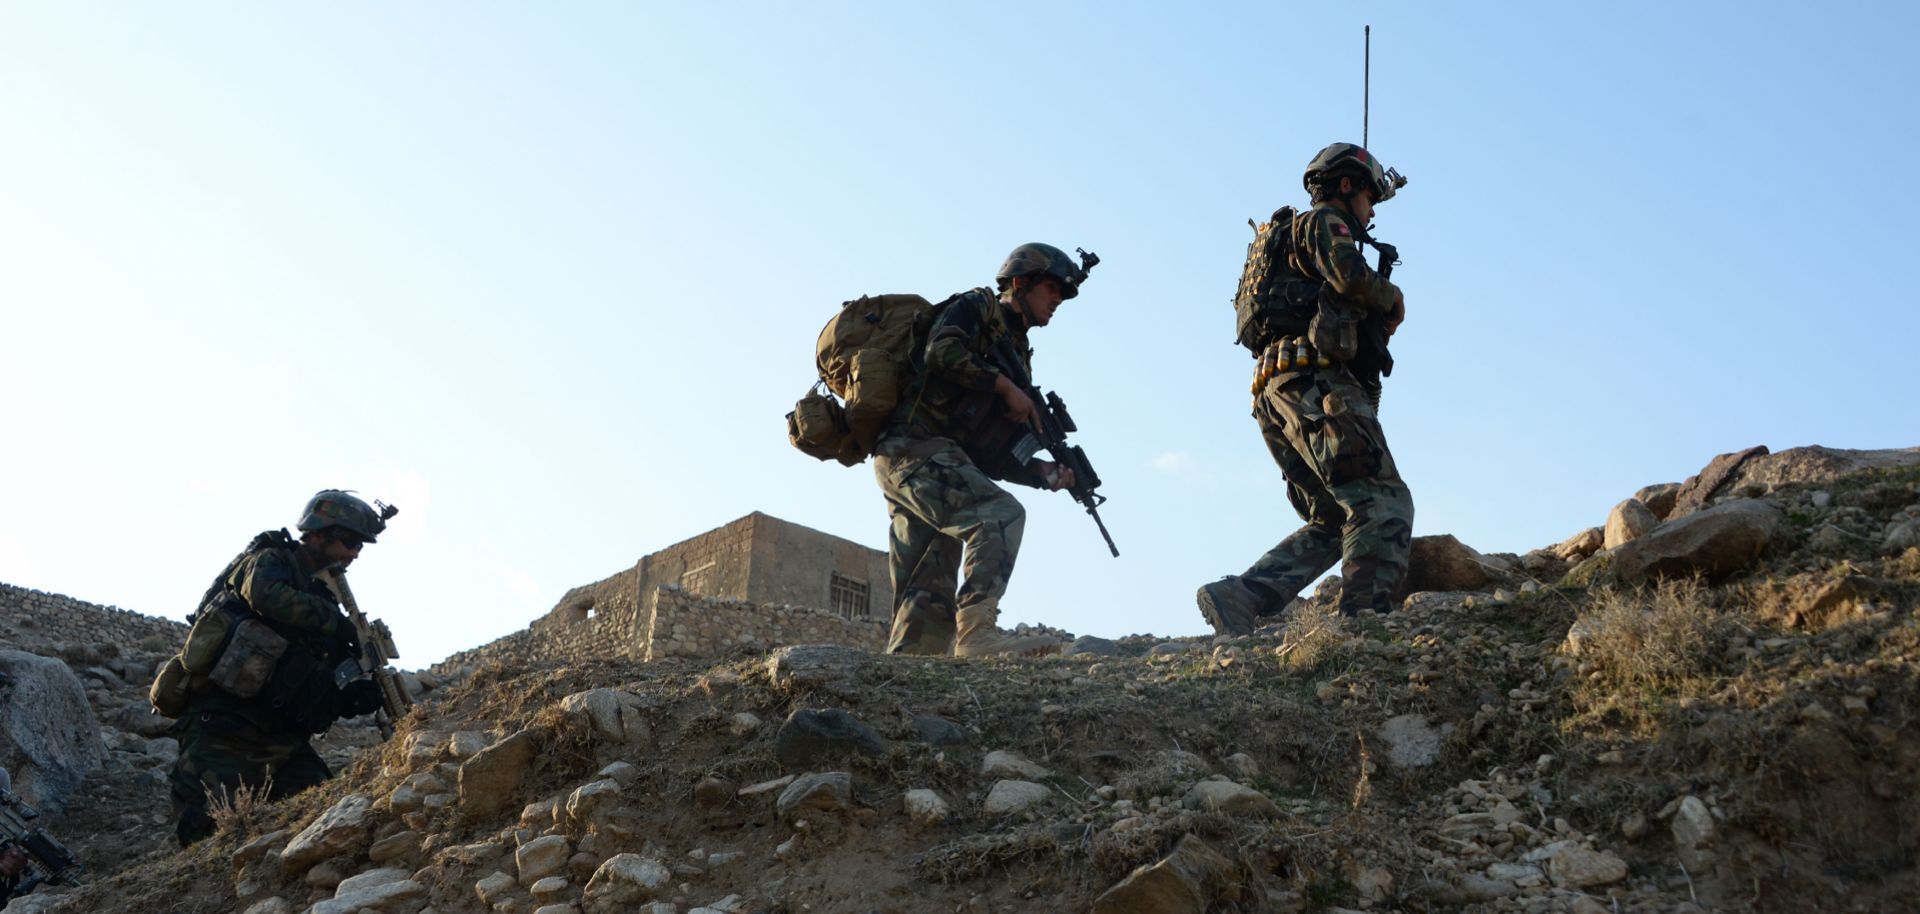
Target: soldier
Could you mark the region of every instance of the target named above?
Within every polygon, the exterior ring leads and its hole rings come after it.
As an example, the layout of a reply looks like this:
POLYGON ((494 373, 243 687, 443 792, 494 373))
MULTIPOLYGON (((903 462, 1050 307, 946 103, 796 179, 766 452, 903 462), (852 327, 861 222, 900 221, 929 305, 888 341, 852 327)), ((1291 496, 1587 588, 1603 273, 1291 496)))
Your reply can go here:
MULTIPOLYGON (((950 297, 940 307, 893 415, 875 447, 874 470, 890 514, 889 569, 896 602, 888 652, 959 656, 1053 653, 1062 648, 1059 640, 1041 636, 1015 636, 996 627, 1000 602, 1008 586, 1023 531, 1024 508, 992 479, 966 447, 987 422, 1033 423, 1039 406, 993 363, 992 351, 1009 352, 1030 368, 1029 330, 1048 325, 1063 301, 1075 297, 1086 272, 1057 247, 1032 242, 1016 248, 997 272, 997 291, 979 288, 950 297)), ((1047 489, 1068 488, 1074 482, 1071 470, 1043 460, 1033 460, 1005 474, 1005 481, 1047 489)))
POLYGON ((241 787, 267 790, 265 800, 278 800, 331 778, 331 771, 309 743, 310 735, 326 731, 337 718, 367 714, 382 706, 377 685, 360 675, 358 635, 322 575, 332 569, 345 569, 384 528, 386 517, 357 497, 341 490, 322 490, 309 500, 297 525, 302 537, 296 542, 285 530, 264 532, 223 572, 195 617, 227 612, 237 618, 261 620, 287 643, 259 692, 243 699, 209 682, 195 691, 174 730, 181 752, 169 778, 178 838, 183 847, 211 835, 216 827, 207 810, 209 795, 228 796, 241 787), (336 676, 352 679, 337 687, 336 676))
POLYGON ((1243 327, 1242 340, 1280 369, 1256 392, 1254 414, 1266 444, 1286 479, 1289 499, 1306 526, 1287 537, 1244 572, 1198 588, 1197 604, 1219 635, 1248 634, 1262 617, 1276 614, 1339 558, 1344 579, 1338 605, 1343 614, 1390 611, 1409 558, 1413 512, 1411 494, 1399 475, 1376 415, 1378 374, 1356 369, 1355 355, 1365 358, 1367 347, 1354 341, 1361 321, 1379 321, 1382 341, 1396 330, 1405 314, 1402 290, 1367 265, 1360 246, 1375 209, 1403 182, 1360 146, 1338 142, 1316 154, 1302 178, 1314 206, 1274 230, 1291 234, 1278 240, 1287 262, 1273 264, 1296 288, 1255 310, 1254 328, 1243 327))

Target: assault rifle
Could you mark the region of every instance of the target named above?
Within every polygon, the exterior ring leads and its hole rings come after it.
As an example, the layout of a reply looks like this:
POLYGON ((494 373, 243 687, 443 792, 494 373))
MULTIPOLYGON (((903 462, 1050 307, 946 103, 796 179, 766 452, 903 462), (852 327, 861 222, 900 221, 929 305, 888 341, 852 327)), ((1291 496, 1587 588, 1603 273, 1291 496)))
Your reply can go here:
MULTIPOLYGON (((1015 448, 1022 462, 1039 449, 1046 449, 1059 466, 1071 470, 1075 482, 1065 490, 1083 507, 1096 524, 1112 555, 1118 558, 1119 552, 1096 509, 1108 499, 1095 490, 1102 484, 1081 446, 1067 444, 1067 434, 1078 431, 1060 396, 1052 392, 1043 393, 1033 382, 1020 361, 1014 354, 1009 340, 1002 339, 994 351, 994 361, 1010 380, 1028 396, 1037 407, 1034 422, 1040 438, 1028 448, 1015 448)), ((1097 255, 1076 248, 1082 262, 1082 276, 1100 261, 1097 255)))
POLYGON ((0 898, 0 908, 5 906, 6 897, 15 897, 27 894, 43 882, 58 885, 75 885, 83 870, 70 851, 41 829, 28 824, 40 814, 5 787, 0 787, 0 854, 16 846, 27 855, 27 869, 22 879, 13 886, 9 895, 0 898))
MULTIPOLYGON (((392 738, 395 722, 406 715, 412 703, 400 683, 397 672, 389 664, 398 654, 390 630, 383 620, 369 620, 359 608, 342 570, 331 569, 332 583, 359 635, 362 650, 359 662, 361 669, 372 677, 380 692, 382 707, 376 714, 376 722, 384 738, 392 738)), ((385 511, 396 511, 390 506, 383 506, 385 511)))
MULTIPOLYGON (((1388 348, 1385 316, 1370 312, 1359 324, 1359 345, 1355 356, 1348 367, 1377 411, 1381 397, 1383 376, 1390 376, 1395 362, 1388 348)), ((1358 234, 1357 241, 1362 244, 1370 244, 1378 251, 1377 272, 1382 279, 1389 279, 1394 265, 1399 262, 1396 246, 1374 240, 1363 228, 1358 234)))

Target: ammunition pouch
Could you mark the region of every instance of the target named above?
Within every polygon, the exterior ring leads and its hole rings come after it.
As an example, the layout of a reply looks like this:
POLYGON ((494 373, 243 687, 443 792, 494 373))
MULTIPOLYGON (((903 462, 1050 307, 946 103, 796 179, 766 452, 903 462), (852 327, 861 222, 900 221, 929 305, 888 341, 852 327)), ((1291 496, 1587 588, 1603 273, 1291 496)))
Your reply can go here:
POLYGON ((1327 287, 1323 286, 1317 297, 1316 307, 1306 329, 1306 335, 1309 343, 1320 357, 1342 363, 1352 361, 1359 352, 1360 325, 1363 315, 1361 310, 1344 302, 1327 287))
POLYGON ((1295 278, 1275 284, 1263 294, 1244 295, 1236 298, 1236 342, 1256 354, 1274 341, 1287 336, 1307 335, 1309 325, 1318 312, 1325 283, 1295 278))
POLYGON ((269 682, 287 651, 288 641, 263 620, 250 616, 237 621, 219 658, 206 675, 209 682, 236 698, 249 699, 259 695, 269 682))

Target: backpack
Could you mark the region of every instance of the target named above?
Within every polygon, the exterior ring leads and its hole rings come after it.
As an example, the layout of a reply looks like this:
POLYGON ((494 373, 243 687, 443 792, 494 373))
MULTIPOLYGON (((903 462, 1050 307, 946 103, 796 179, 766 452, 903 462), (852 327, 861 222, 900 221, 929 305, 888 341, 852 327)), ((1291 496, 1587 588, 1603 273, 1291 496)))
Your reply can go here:
POLYGON ((862 462, 870 455, 885 424, 897 405, 901 387, 910 375, 914 359, 939 307, 914 294, 865 296, 842 304, 840 309, 823 327, 816 344, 816 364, 819 380, 787 416, 789 440, 797 449, 820 460, 834 459, 849 467, 862 462))
POLYGON ((1276 210, 1268 222, 1259 224, 1249 221, 1255 232, 1234 299, 1236 318, 1236 341, 1257 355, 1270 342, 1278 338, 1305 334, 1318 308, 1322 282, 1299 274, 1292 263, 1294 233, 1291 229, 1299 213, 1289 205, 1276 210))

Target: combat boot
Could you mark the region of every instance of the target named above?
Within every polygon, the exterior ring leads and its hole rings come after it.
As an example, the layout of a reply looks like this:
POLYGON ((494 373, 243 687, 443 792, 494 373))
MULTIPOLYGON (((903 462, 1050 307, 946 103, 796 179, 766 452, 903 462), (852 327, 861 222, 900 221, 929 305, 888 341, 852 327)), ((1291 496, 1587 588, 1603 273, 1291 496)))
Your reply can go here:
POLYGON ((1196 602, 1205 619, 1212 625, 1219 636, 1238 636, 1250 634, 1254 629, 1264 601, 1236 576, 1227 576, 1217 581, 1201 586, 1196 593, 1196 602))
POLYGON ((997 608, 962 609, 957 613, 958 633, 954 646, 954 656, 962 658, 998 655, 1019 655, 1040 656, 1060 653, 1064 646, 1059 640, 1043 635, 1019 635, 999 629, 996 624, 998 613, 997 608))

